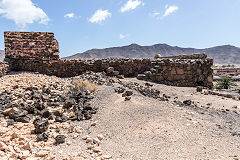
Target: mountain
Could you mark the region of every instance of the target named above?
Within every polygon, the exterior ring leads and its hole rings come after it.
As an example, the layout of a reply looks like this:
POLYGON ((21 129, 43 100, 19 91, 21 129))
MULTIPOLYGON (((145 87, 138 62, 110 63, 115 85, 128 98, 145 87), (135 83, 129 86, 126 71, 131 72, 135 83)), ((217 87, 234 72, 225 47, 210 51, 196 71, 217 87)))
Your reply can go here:
POLYGON ((166 44, 158 44, 151 46, 141 46, 137 44, 132 44, 130 45, 121 47, 117 47, 102 49, 95 49, 89 50, 83 53, 79 53, 72 56, 66 57, 62 59, 80 59, 101 58, 151 58, 155 56, 156 54, 160 54, 163 56, 173 56, 182 54, 205 53, 211 58, 214 58, 214 63, 217 64, 240 64, 240 48, 234 46, 228 45, 218 46, 210 48, 201 49, 189 48, 183 48, 175 46, 171 46, 166 44))
POLYGON ((0 50, 0 62, 3 61, 3 60, 5 56, 5 54, 3 50, 0 50))

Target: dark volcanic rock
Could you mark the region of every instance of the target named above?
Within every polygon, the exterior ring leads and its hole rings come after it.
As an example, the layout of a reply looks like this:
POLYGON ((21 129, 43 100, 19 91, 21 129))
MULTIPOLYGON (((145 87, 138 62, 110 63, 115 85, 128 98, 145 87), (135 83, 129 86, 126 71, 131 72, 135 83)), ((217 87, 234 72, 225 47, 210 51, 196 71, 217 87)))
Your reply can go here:
POLYGON ((28 116, 20 117, 15 118, 15 120, 16 122, 29 123, 32 118, 32 116, 30 115, 26 115, 28 116))
POLYGON ((130 96, 126 96, 125 99, 125 101, 127 101, 131 100, 131 97, 130 96))
POLYGON ((182 102, 186 105, 189 105, 189 107, 192 103, 192 101, 190 100, 186 100, 182 102))
POLYGON ((45 132, 48 128, 49 125, 48 120, 43 120, 40 118, 36 118, 33 123, 35 127, 35 133, 41 133, 45 132))
POLYGON ((60 116, 56 116, 55 121, 58 122, 62 122, 60 123, 65 122, 69 119, 63 114, 60 116))
POLYGON ((63 135, 57 135, 55 138, 55 142, 56 144, 60 144, 65 143, 65 136, 63 135))
POLYGON ((115 92, 117 92, 119 94, 124 93, 125 89, 126 88, 118 87, 116 89, 115 87, 115 92))
POLYGON ((37 140, 38 142, 41 141, 47 142, 48 140, 48 135, 45 133, 40 133, 42 134, 37 134, 37 140))

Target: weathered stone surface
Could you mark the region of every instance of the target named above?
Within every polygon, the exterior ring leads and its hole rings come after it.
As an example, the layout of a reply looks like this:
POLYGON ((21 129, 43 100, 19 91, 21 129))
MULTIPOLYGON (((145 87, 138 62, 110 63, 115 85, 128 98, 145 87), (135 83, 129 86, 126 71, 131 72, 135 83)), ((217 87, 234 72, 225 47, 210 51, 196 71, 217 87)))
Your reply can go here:
POLYGON ((32 59, 37 60, 35 59, 46 60, 55 60, 59 59, 59 46, 57 41, 54 37, 54 33, 46 32, 4 32, 5 48, 5 57, 7 58, 16 59, 20 58, 27 59, 32 59))
POLYGON ((7 74, 7 72, 9 72, 10 71, 10 67, 8 63, 4 62, 0 62, 0 77, 1 77, 7 74))
POLYGON ((161 58, 166 58, 181 59, 203 59, 207 58, 206 54, 202 53, 203 54, 198 54, 186 55, 172 56, 162 57, 157 54, 155 57, 156 59, 161 58))

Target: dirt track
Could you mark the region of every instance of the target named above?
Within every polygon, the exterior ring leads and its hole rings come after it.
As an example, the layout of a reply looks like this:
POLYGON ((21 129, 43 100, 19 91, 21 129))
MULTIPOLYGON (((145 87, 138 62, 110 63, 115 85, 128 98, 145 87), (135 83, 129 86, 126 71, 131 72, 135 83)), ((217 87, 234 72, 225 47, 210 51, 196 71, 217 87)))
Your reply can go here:
MULTIPOLYGON (((154 84, 153 88, 160 90, 161 94, 165 94, 172 97, 167 101, 161 101, 151 98, 146 97, 135 91, 130 101, 125 101, 121 94, 114 93, 114 87, 102 86, 92 104, 100 109, 91 121, 78 122, 75 124, 83 127, 83 133, 77 138, 73 139, 69 138, 69 145, 61 145, 54 147, 54 152, 59 159, 74 154, 88 158, 97 156, 87 149, 88 145, 81 137, 88 135, 93 138, 99 134, 105 135, 101 145, 102 155, 111 154, 113 159, 205 159, 237 159, 240 155, 240 125, 239 108, 236 109, 232 106, 240 106, 240 102, 231 99, 210 95, 204 95, 196 92, 195 88, 172 87, 159 84, 154 84), (198 106, 186 106, 182 107, 177 105, 174 100, 182 101, 190 99, 198 106), (93 121, 97 121, 97 126, 91 126, 93 121)), ((134 79, 124 79, 125 82, 136 82, 143 85, 145 82, 134 79)))

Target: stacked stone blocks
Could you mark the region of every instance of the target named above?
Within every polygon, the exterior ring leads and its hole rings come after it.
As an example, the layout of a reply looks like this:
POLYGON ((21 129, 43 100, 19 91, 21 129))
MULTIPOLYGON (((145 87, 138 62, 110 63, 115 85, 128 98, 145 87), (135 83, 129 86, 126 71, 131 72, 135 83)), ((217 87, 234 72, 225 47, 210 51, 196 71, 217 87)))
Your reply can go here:
POLYGON ((5 62, 0 62, 0 77, 1 77, 7 74, 7 72, 11 71, 10 70, 9 64, 5 62))
POLYGON ((25 59, 46 60, 58 60, 59 58, 59 46, 57 41, 54 37, 54 33, 42 32, 4 32, 5 48, 5 57, 11 59, 25 59))

